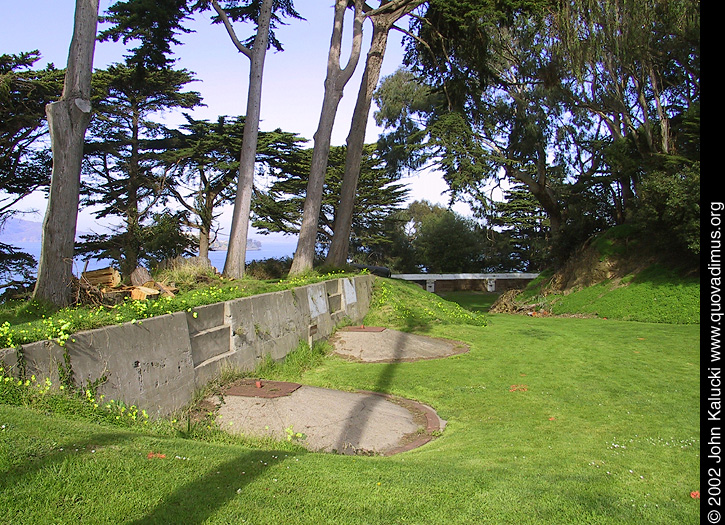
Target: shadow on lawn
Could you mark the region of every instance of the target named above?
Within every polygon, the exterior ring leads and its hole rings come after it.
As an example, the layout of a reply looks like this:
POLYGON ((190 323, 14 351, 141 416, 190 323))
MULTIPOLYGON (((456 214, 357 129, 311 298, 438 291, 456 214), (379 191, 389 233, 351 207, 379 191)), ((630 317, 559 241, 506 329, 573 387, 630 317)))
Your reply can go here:
POLYGON ((248 485, 263 476, 268 469, 301 454, 270 450, 250 450, 242 453, 233 459, 213 468, 193 481, 182 486, 166 497, 152 510, 142 518, 129 522, 133 525, 144 525, 177 523, 187 525, 202 523, 230 501, 244 492, 248 485))
MULTIPOLYGON (((372 412, 372 408, 381 403, 386 402, 385 398, 375 395, 371 395, 360 399, 352 408, 348 416, 349 423, 342 431, 338 442, 335 448, 340 454, 352 455, 361 452, 360 442, 369 423, 372 412), (362 418, 356 415, 363 414, 362 418)), ((404 344, 404 334, 400 333, 396 341, 392 360, 384 365, 373 390, 380 393, 388 393, 394 377, 401 362, 404 344)))
POLYGON ((11 466, 6 472, 0 472, 0 492, 19 484, 23 483, 23 479, 30 477, 36 472, 47 469, 53 470, 54 466, 65 462, 68 458, 82 456, 89 456, 97 450, 105 446, 117 445, 122 442, 131 439, 134 435, 121 432, 102 432, 81 440, 73 440, 55 446, 52 452, 41 455, 34 455, 32 451, 27 452, 27 457, 19 466, 11 466))

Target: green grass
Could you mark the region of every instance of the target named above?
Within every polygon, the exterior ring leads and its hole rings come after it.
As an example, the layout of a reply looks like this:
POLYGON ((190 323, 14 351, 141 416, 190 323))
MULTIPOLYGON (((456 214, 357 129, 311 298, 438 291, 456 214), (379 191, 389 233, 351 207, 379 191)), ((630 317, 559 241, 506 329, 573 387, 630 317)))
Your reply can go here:
POLYGON ((428 330, 435 326, 452 324, 459 325, 485 326, 486 318, 478 312, 471 311, 456 303, 448 301, 427 292, 415 284, 410 284, 404 281, 377 279, 375 286, 375 292, 371 302, 371 310, 366 317, 365 324, 371 326, 375 325, 388 327, 407 332, 428 330))
POLYGON ((448 301, 454 302, 471 311, 483 313, 487 312, 492 305, 499 296, 499 293, 475 292, 464 291, 460 292, 443 292, 436 294, 448 301))
POLYGON ((439 437, 421 448, 391 457, 355 457, 303 452, 284 443, 242 443, 231 440, 193 439, 160 423, 126 426, 61 415, 47 409, 0 404, 0 515, 6 523, 327 523, 343 524, 438 523, 473 524, 627 523, 678 524, 699 523, 699 501, 690 497, 690 491, 699 490, 699 326, 592 319, 490 315, 484 327, 480 317, 406 283, 378 281, 373 310, 365 321, 467 342, 471 352, 445 359, 409 363, 375 364, 355 363, 303 347, 308 354, 284 371, 270 369, 267 373, 317 386, 385 391, 428 403, 448 422, 439 437))
POLYGON ((562 296, 550 296, 546 299, 553 314, 575 314, 594 315, 602 318, 636 321, 681 324, 697 324, 700 319, 700 279, 695 277, 681 278, 672 271, 659 266, 654 266, 635 276, 631 276, 618 283, 608 281, 562 296))

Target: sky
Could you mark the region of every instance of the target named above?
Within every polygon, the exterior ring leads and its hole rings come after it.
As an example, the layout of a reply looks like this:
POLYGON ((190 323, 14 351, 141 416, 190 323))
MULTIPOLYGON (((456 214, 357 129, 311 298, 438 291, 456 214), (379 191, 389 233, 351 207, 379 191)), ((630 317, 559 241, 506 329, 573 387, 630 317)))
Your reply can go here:
MULTIPOLYGON (((260 130, 268 131, 278 128, 310 139, 309 148, 319 120, 333 16, 333 1, 296 0, 295 7, 305 20, 291 20, 277 30, 277 36, 284 46, 284 52, 269 51, 265 60, 260 130)), ((188 24, 196 32, 178 37, 185 43, 175 49, 176 67, 192 71, 199 80, 188 87, 201 93, 205 106, 190 112, 195 119, 215 120, 220 115, 241 115, 245 114, 249 67, 249 61, 237 51, 222 25, 211 25, 207 13, 188 24)), ((38 49, 42 55, 37 68, 52 62, 57 68, 65 68, 73 27, 75 0, 35 0, 31 2, 0 0, 0 54, 13 54, 38 49)), ((365 24, 364 33, 367 37, 356 73, 347 85, 338 112, 332 138, 332 145, 343 145, 348 132, 371 31, 370 23, 365 24)), ((424 199, 447 206, 446 184, 437 174, 429 172, 403 179, 410 185, 410 201, 424 199)), ((402 33, 392 30, 384 59, 381 77, 392 74, 403 63, 402 33)), ((127 51, 121 43, 98 42, 95 49, 94 68, 104 68, 113 63, 122 62, 127 51)), ((46 202, 42 195, 36 195, 20 204, 20 210, 36 209, 37 213, 24 216, 25 220, 42 221, 46 202)), ((80 210, 78 230, 99 232, 98 224, 89 211, 80 210)), ((365 140, 373 143, 382 130, 376 126, 372 117, 375 109, 373 104, 365 140)), ((184 122, 181 113, 172 112, 162 116, 165 123, 173 126, 184 122)), ((222 231, 227 231, 231 210, 229 206, 220 220, 222 231)), ((252 28, 236 25, 240 39, 249 36, 252 28)), ((100 0, 100 9, 102 14, 115 1, 100 0)), ((345 28, 348 42, 351 34, 351 22, 348 17, 345 28)), ((458 206, 455 211, 466 214, 467 208, 458 206)), ((347 57, 349 44, 343 51, 343 64, 347 57)), ((108 26, 100 24, 99 31, 108 26)))

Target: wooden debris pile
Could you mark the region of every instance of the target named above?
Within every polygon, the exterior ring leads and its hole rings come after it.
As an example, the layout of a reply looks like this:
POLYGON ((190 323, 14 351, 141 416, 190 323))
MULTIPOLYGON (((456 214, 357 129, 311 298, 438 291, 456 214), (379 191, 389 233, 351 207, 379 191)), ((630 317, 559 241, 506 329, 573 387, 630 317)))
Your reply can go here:
POLYGON ((121 275, 116 269, 110 267, 95 270, 82 272, 80 280, 81 287, 94 288, 99 291, 105 302, 115 302, 122 301, 124 297, 129 297, 134 300, 145 300, 151 297, 173 297, 178 290, 172 285, 154 280, 148 270, 142 267, 136 268, 130 277, 130 285, 123 285, 121 275))

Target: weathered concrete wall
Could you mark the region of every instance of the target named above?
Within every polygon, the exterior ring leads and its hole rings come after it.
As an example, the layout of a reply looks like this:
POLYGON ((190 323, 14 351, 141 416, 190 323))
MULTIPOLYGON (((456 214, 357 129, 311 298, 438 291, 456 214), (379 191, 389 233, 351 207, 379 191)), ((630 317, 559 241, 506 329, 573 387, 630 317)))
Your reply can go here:
MULTIPOLYGON (((435 281, 434 289, 435 293, 441 292, 460 291, 478 291, 485 292, 489 291, 489 283, 487 280, 467 279, 461 279, 459 280, 439 280, 435 281)), ((496 278, 493 287, 495 293, 502 293, 511 289, 523 289, 534 279, 510 279, 496 278)), ((424 282, 420 285, 425 287, 426 283, 424 282)))
POLYGON ((149 414, 166 415, 191 402, 194 390, 215 377, 224 366, 253 370, 266 354, 279 361, 297 347, 300 341, 313 342, 327 337, 344 318, 359 323, 368 311, 372 292, 373 277, 369 275, 333 280, 285 291, 266 294, 198 307, 189 312, 181 312, 148 319, 139 322, 107 327, 73 334, 64 348, 52 341, 43 341, 22 346, 19 353, 16 349, 0 350, 0 359, 11 372, 19 372, 18 353, 22 355, 27 377, 33 374, 38 378, 48 377, 57 385, 60 379, 59 370, 67 370, 70 365, 76 385, 86 386, 105 376, 107 380, 96 389, 106 397, 145 409, 149 414))

